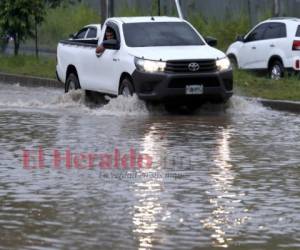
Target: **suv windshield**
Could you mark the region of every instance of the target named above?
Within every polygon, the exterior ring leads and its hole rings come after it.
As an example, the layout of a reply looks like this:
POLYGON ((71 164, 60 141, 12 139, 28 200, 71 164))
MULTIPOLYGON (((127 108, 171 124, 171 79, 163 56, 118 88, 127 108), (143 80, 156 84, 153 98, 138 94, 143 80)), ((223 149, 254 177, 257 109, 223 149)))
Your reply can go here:
POLYGON ((126 43, 128 47, 141 47, 164 46, 184 46, 203 45, 205 44, 199 36, 193 29, 191 26, 184 22, 154 22, 152 23, 128 23, 123 25, 124 34, 126 43))

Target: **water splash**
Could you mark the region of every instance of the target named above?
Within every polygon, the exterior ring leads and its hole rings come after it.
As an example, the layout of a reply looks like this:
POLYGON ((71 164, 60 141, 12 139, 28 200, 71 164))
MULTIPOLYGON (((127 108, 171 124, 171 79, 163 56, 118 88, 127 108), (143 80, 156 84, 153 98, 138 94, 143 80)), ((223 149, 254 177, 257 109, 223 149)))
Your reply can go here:
POLYGON ((97 115, 109 114, 110 115, 145 115, 149 114, 149 111, 144 101, 140 100, 136 95, 132 97, 130 97, 118 96, 117 98, 113 98, 106 104, 98 109, 96 109, 93 113, 97 115))
MULTIPOLYGON (((98 105, 91 105, 91 104, 86 97, 84 90, 75 90, 65 94, 62 93, 62 89, 53 89, 40 87, 36 88, 23 87, 18 84, 11 85, 7 84, 0 84, 0 108, 26 108, 44 110, 52 110, 65 111, 66 109, 71 112, 82 113, 90 113, 94 115, 114 115, 118 116, 131 115, 165 115, 167 113, 163 105, 156 106, 148 105, 143 101, 139 100, 137 96, 127 98, 127 97, 120 96, 116 98, 110 98, 109 102, 105 101, 105 99, 98 105)), ((197 115, 213 114, 250 115, 262 113, 271 112, 255 99, 249 99, 245 97, 233 96, 227 104, 206 104, 199 108, 195 113, 197 115)))
POLYGON ((227 112, 230 114, 251 114, 256 114, 268 112, 270 111, 262 105, 258 100, 254 99, 250 99, 245 97, 237 96, 233 96, 230 100, 228 104, 229 107, 228 108, 226 112, 227 112))

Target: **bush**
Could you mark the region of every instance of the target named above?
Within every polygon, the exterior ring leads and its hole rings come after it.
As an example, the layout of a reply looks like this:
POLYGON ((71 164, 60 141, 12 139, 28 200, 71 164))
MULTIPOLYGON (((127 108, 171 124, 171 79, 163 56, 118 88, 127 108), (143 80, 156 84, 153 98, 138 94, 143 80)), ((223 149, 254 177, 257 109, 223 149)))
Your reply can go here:
POLYGON ((214 20, 215 19, 210 20, 206 20, 201 16, 195 16, 195 15, 190 18, 190 21, 200 33, 204 36, 210 36, 215 37, 218 41, 218 46, 221 50, 225 51, 232 42, 234 42, 237 36, 246 34, 249 30, 251 26, 249 18, 245 15, 238 18, 232 19, 228 18, 224 21, 214 20))

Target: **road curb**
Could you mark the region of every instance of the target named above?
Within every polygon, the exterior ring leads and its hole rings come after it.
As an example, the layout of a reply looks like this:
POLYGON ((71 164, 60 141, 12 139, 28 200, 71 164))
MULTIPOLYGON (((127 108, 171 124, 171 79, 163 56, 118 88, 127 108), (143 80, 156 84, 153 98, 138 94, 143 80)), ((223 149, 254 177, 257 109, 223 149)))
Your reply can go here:
POLYGON ((258 99, 257 99, 263 106, 268 107, 272 109, 280 111, 284 111, 296 113, 300 113, 300 102, 293 101, 277 100, 258 99))
POLYGON ((55 79, 38 77, 11 74, 3 73, 0 72, 0 82, 6 83, 13 84, 19 83, 21 86, 40 87, 47 87, 58 88, 62 88, 65 86, 64 85, 55 79))

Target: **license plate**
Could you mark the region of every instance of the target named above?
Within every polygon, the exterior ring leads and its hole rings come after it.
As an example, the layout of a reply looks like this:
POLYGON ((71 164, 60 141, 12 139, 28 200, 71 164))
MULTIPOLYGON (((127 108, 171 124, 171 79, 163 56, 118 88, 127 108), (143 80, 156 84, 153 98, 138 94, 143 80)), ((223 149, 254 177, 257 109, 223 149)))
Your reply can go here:
POLYGON ((199 95, 203 94, 203 85, 187 85, 186 88, 186 94, 189 95, 199 95))

